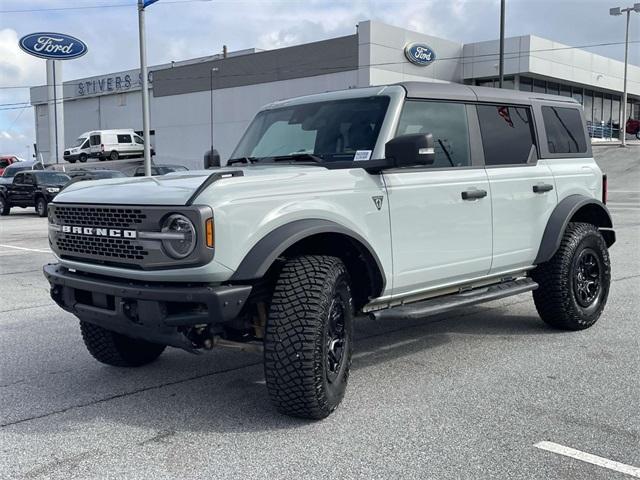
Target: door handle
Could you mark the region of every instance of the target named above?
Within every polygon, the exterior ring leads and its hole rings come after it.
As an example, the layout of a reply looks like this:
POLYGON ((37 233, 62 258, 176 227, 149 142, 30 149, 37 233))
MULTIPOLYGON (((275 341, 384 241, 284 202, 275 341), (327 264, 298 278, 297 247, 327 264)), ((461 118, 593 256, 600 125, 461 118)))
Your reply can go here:
POLYGON ((536 193, 544 193, 553 190, 553 186, 554 185, 542 183, 544 184, 538 184, 533 186, 533 192, 536 193))
POLYGON ((483 198, 488 194, 485 190, 473 189, 475 190, 470 190, 461 192, 462 199, 465 200, 473 200, 483 198))

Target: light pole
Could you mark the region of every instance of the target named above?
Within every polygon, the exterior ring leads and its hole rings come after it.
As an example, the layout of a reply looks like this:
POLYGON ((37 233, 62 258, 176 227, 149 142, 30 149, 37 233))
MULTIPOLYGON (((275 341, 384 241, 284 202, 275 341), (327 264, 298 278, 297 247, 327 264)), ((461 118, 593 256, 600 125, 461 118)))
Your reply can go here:
POLYGON ((635 3, 633 7, 623 8, 620 7, 610 8, 609 14, 613 16, 618 16, 625 12, 626 14, 625 50, 624 70, 623 93, 620 126, 620 134, 621 147, 626 147, 626 133, 627 111, 626 112, 627 104, 627 80, 628 58, 628 46, 630 15, 632 11, 640 12, 640 3, 635 3))
POLYGON ((149 115, 148 76, 146 54, 145 25, 145 8, 159 0, 138 0, 139 39, 140 55, 140 62, 142 97, 143 137, 144 141, 144 166, 145 176, 151 176, 151 163, 149 115))
POLYGON ((501 0, 500 19, 500 29, 499 52, 499 88, 503 88, 504 76, 504 47, 505 25, 505 0, 501 0))

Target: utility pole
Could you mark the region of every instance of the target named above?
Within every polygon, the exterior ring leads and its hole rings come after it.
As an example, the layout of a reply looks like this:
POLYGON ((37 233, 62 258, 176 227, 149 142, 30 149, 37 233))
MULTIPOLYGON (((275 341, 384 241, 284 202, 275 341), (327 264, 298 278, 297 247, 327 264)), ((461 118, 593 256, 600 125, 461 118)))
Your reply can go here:
POLYGON ((149 107, 148 77, 146 53, 145 24, 145 8, 159 0, 138 0, 139 39, 140 55, 140 62, 142 97, 143 136, 144 142, 144 166, 145 176, 151 176, 151 160, 149 107))
POLYGON ((618 16, 622 14, 622 12, 626 12, 626 22, 625 45, 624 68, 623 91, 621 114, 621 117, 619 123, 619 136, 621 144, 619 145, 622 147, 626 147, 626 134, 627 112, 627 81, 628 59, 629 32, 630 16, 631 12, 635 11, 635 12, 640 13, 640 3, 636 3, 631 7, 625 8, 623 9, 619 7, 611 8, 609 13, 613 16, 618 16))
POLYGON ((505 25, 505 0, 501 0, 500 11, 500 37, 499 44, 500 42, 499 50, 500 48, 499 57, 499 88, 503 88, 504 74, 504 47, 505 25))

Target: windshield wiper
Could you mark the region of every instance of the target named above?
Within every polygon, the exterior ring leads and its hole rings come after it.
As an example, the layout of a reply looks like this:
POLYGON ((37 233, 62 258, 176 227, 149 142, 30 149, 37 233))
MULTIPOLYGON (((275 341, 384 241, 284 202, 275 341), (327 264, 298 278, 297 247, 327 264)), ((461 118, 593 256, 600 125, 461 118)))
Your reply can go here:
POLYGON ((243 163, 252 164, 257 162, 259 158, 253 157, 237 157, 239 158, 229 159, 227 162, 226 166, 232 165, 236 163, 243 163))
POLYGON ((275 162, 280 161, 309 161, 317 163, 321 163, 325 160, 319 156, 313 154, 307 153, 295 153, 287 155, 282 155, 270 157, 266 157, 275 162))

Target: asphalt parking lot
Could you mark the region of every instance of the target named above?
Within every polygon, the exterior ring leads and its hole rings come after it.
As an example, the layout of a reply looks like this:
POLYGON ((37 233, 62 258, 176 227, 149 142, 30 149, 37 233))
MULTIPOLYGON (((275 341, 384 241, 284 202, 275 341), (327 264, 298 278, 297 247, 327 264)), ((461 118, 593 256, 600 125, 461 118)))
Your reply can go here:
POLYGON ((594 146, 594 153, 609 177, 609 204, 619 239, 612 249, 613 279, 608 305, 600 321, 588 331, 567 333, 551 330, 539 320, 529 293, 427 320, 378 323, 363 318, 357 324, 357 351, 346 399, 334 414, 320 423, 279 416, 269 404, 259 355, 218 350, 198 356, 171 349, 150 366, 131 370, 108 367, 95 362, 85 350, 75 317, 60 310, 50 299, 41 266, 54 259, 48 248, 46 219, 36 217, 32 210, 16 210, 0 221, 0 478, 150 478, 314 478, 607 479, 640 477, 640 169, 640 146, 625 148, 594 146), (614 462, 601 466, 535 447, 545 440, 614 462))

